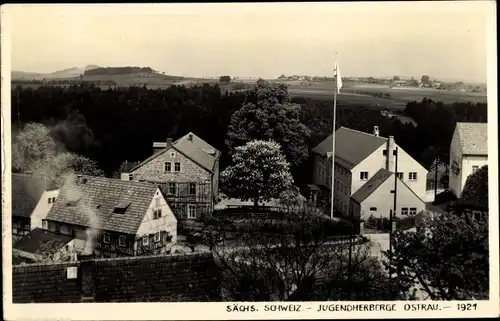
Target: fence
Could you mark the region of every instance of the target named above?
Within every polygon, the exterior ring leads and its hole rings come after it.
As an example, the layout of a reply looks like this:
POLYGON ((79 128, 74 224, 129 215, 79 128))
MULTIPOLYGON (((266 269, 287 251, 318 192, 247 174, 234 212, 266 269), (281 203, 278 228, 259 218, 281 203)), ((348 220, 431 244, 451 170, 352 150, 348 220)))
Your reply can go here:
MULTIPOLYGON (((397 217, 392 221, 396 223, 395 224, 397 230, 407 230, 415 227, 420 224, 425 213, 424 210, 416 215, 411 216, 397 217)), ((368 230, 374 230, 377 232, 386 233, 390 232, 391 228, 391 223, 389 218, 381 217, 375 217, 371 216, 365 223, 364 228, 368 230)))

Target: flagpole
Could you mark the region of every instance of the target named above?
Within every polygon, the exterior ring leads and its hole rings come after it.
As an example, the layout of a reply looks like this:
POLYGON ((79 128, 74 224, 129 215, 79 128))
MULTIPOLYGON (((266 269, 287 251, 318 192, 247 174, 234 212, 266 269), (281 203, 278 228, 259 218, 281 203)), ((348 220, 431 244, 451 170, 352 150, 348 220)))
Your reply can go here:
POLYGON ((335 61, 335 70, 334 74, 335 86, 334 93, 333 114, 332 137, 332 149, 331 160, 332 164, 331 171, 331 218, 333 221, 334 205, 334 192, 335 172, 334 173, 335 166, 334 168, 335 162, 335 133, 336 113, 337 93, 338 89, 337 78, 337 71, 338 73, 337 66, 337 54, 336 52, 335 61))

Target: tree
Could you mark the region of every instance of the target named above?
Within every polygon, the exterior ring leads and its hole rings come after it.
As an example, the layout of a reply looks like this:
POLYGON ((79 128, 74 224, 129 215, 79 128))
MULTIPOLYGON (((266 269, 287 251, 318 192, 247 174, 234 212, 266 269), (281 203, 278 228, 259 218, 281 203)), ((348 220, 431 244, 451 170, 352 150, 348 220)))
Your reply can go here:
POLYGON ((33 163, 52 157, 56 154, 56 143, 51 137, 49 129, 43 125, 38 123, 27 123, 19 133, 13 135, 12 148, 12 169, 16 172, 22 172, 30 170, 33 163))
POLYGON ((264 140, 273 139, 283 146, 285 155, 292 166, 297 166, 308 157, 308 149, 307 142, 310 136, 310 131, 301 121, 301 105, 292 103, 286 86, 282 84, 274 86, 264 83, 258 85, 247 94, 247 101, 241 108, 232 114, 228 129, 227 135, 226 144, 231 152, 235 147, 243 145, 248 142, 254 140, 264 140))
POLYGON ((430 77, 427 75, 423 75, 421 78, 421 83, 425 85, 431 84, 430 83, 430 77))
POLYGON ((289 171, 290 166, 282 153, 280 145, 273 141, 252 141, 242 146, 236 147, 232 155, 232 165, 225 169, 221 174, 221 187, 227 196, 238 198, 244 201, 252 200, 257 207, 259 202, 268 201, 272 198, 278 198, 286 191, 292 188, 293 184, 293 179, 289 171))
POLYGON ((465 184, 460 197, 462 201, 470 205, 481 206, 479 207, 488 208, 488 165, 485 165, 475 172, 468 177, 465 184))
POLYGON ((393 79, 393 81, 399 81, 400 79, 400 77, 398 76, 394 76, 393 79))
POLYGON ((219 82, 224 83, 230 83, 231 81, 231 77, 226 75, 225 76, 221 76, 219 80, 219 82))
POLYGON ((20 172, 32 172, 35 174, 43 176, 58 184, 62 183, 66 175, 73 173, 95 176, 104 176, 103 171, 99 169, 98 164, 94 161, 88 158, 74 153, 66 152, 57 152, 56 143, 51 134, 50 130, 42 124, 34 123, 29 123, 13 138, 13 170, 20 172))
POLYGON ((393 236, 392 251, 384 252, 387 258, 392 257, 392 263, 388 267, 392 273, 396 273, 400 291, 407 291, 416 287, 427 294, 431 300, 479 300, 488 298, 489 276, 488 224, 487 220, 476 220, 450 213, 425 218, 422 226, 417 227, 416 231, 396 231, 393 236))
MULTIPOLYGON (((272 220, 257 219, 249 220, 249 225, 239 231, 238 245, 229 246, 223 242, 213 245, 212 252, 220 268, 220 282, 226 301, 315 301, 338 300, 378 300, 389 299, 387 274, 383 272, 380 262, 370 255, 370 243, 353 245, 351 272, 351 283, 348 282, 348 258, 349 244, 334 237, 328 237, 329 233, 325 226, 334 223, 311 208, 305 207, 301 210, 288 212, 283 218, 272 220), (278 233, 264 233, 264 227, 274 226, 278 233)), ((216 234, 221 232, 211 231, 216 234)))

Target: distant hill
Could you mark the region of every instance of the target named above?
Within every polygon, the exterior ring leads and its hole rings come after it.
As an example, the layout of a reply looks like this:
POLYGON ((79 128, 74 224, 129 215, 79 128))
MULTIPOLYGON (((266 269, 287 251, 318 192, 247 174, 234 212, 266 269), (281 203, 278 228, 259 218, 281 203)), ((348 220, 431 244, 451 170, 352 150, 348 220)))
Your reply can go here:
POLYGON ((143 74, 152 74, 157 73, 152 68, 148 67, 133 67, 128 66, 124 67, 100 67, 88 70, 85 71, 84 76, 99 75, 124 75, 140 73, 143 74))
POLYGON ((96 65, 89 65, 83 68, 74 67, 56 71, 51 73, 38 73, 18 71, 12 71, 11 76, 12 80, 40 80, 45 79, 49 80, 58 79, 77 78, 87 70, 91 70, 97 68, 101 68, 96 65))

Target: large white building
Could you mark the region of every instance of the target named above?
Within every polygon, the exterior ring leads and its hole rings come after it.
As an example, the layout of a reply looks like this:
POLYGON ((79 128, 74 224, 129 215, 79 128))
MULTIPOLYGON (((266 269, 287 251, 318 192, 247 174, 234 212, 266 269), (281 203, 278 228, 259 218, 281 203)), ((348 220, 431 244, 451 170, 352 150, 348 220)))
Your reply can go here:
MULTIPOLYGON (((342 127, 335 132, 335 184, 334 199, 335 206, 341 213, 346 214, 353 210, 351 197, 366 184, 375 184, 373 180, 379 180, 377 173, 382 169, 391 173, 396 172, 396 157, 394 151, 398 147, 398 154, 397 175, 405 189, 410 189, 411 193, 398 193, 400 204, 412 202, 405 199, 406 195, 412 199, 416 196, 416 205, 409 204, 407 208, 421 208, 426 191, 426 179, 428 171, 396 144, 393 137, 380 137, 377 125, 372 134, 342 127)), ((331 135, 312 150, 314 166, 313 183, 329 190, 331 186, 331 156, 333 139, 331 135)), ((379 196, 380 206, 370 206, 372 215, 377 217, 390 215, 385 209, 387 204, 381 204, 388 200, 379 196)), ((391 191, 395 184, 378 184, 377 189, 369 189, 370 193, 389 194, 390 198, 395 198, 391 191), (389 190, 380 192, 380 188, 389 190)), ((361 210, 365 207, 360 206, 354 208, 361 210)), ((368 194, 364 199, 370 199, 368 194)), ((361 217, 367 214, 359 213, 361 217)))
POLYGON ((487 164, 488 159, 487 132, 487 123, 457 123, 452 139, 450 147, 449 176, 449 188, 459 199, 466 181, 469 176, 483 166, 487 164))

